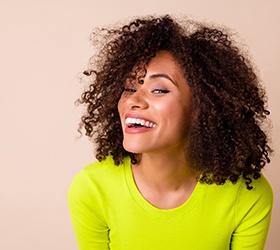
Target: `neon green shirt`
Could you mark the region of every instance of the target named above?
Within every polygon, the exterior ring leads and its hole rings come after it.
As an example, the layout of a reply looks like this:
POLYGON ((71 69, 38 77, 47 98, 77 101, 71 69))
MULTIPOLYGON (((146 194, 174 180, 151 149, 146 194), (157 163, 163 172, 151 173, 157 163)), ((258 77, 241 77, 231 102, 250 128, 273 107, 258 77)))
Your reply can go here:
POLYGON ((223 250, 227 249, 238 250, 242 249, 259 250, 264 248, 265 241, 269 227, 273 196, 271 188, 264 176, 253 182, 254 190, 248 191, 242 178, 235 184, 228 182, 223 185, 210 185, 198 183, 191 196, 184 204, 176 208, 168 210, 158 209, 146 201, 138 190, 134 182, 129 159, 125 159, 124 164, 116 167, 109 156, 105 161, 94 163, 88 166, 75 177, 69 189, 69 204, 72 221, 79 246, 81 250, 200 250, 223 250))

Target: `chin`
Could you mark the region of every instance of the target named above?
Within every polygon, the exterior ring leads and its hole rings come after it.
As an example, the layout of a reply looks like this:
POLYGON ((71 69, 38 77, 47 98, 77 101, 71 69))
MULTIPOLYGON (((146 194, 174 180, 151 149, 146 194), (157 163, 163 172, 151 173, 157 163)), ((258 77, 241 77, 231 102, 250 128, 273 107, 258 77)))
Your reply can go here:
POLYGON ((129 143, 130 144, 123 143, 123 146, 126 151, 131 153, 138 154, 142 153, 143 152, 143 148, 139 147, 138 145, 129 143))
POLYGON ((139 154, 143 152, 137 148, 133 147, 124 147, 124 148, 127 152, 135 154, 139 154))

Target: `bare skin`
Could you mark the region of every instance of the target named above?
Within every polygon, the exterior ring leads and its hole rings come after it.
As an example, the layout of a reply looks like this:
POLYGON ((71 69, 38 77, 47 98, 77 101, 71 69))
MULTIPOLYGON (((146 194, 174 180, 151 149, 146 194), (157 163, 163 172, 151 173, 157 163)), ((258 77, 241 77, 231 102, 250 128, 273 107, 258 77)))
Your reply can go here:
POLYGON ((191 195, 197 183, 198 174, 194 169, 190 168, 184 158, 175 152, 174 153, 162 155, 160 156, 144 155, 143 154, 139 164, 133 165, 132 169, 134 177, 134 180, 142 196, 150 203, 156 207, 162 209, 170 209, 178 207, 187 201, 191 195))
POLYGON ((121 119, 124 136, 123 146, 127 151, 135 153, 138 161, 138 164, 132 166, 135 183, 143 197, 150 203, 156 207, 162 209, 170 209, 175 208, 183 204, 191 195, 196 185, 198 174, 190 165, 186 157, 185 151, 188 144, 188 131, 192 120, 191 113, 191 96, 189 87, 185 79, 179 64, 168 51, 160 51, 157 54, 146 67, 147 71, 142 83, 135 82, 126 86, 123 94, 120 99, 118 106, 119 112, 121 119), (142 120, 142 126, 135 126, 137 118, 139 125, 142 120))

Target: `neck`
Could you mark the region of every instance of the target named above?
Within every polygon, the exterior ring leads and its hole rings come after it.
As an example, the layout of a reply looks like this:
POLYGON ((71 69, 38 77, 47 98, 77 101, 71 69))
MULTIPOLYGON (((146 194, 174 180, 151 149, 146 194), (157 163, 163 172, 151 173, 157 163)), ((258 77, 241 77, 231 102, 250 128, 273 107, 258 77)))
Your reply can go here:
POLYGON ((162 209, 169 209, 177 207, 184 203, 191 195, 197 183, 198 172, 190 167, 189 163, 186 159, 184 153, 180 154, 146 154, 138 155, 138 164, 132 166, 135 183, 143 197, 150 203, 155 206, 162 209))
POLYGON ((156 154, 142 154, 137 157, 139 163, 133 166, 133 170, 134 176, 136 183, 139 182, 144 183, 154 189, 160 191, 164 192, 169 191, 175 191, 183 187, 189 186, 193 186, 196 181, 198 175, 197 171, 191 168, 190 164, 186 158, 184 152, 180 153, 172 154, 165 153, 160 155, 156 154))

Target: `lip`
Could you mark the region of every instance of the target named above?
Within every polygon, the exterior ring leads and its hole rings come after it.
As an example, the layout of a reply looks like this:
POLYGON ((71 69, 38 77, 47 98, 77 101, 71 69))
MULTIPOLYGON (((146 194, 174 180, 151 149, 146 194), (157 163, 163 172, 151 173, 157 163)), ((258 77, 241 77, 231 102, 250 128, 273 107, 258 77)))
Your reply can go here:
MULTIPOLYGON (((155 127, 145 127, 147 126, 141 127, 130 127, 126 124, 124 124, 125 126, 125 130, 124 128, 125 133, 130 134, 134 134, 147 132, 154 128, 155 127)), ((126 114, 125 117, 125 121, 128 118, 134 118, 143 120, 156 124, 156 123, 151 120, 139 115, 135 114, 126 114)))
POLYGON ((142 127, 128 127, 126 124, 125 129, 125 133, 130 134, 135 134, 147 132, 151 130, 152 129, 154 128, 142 127))

